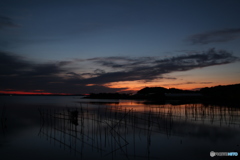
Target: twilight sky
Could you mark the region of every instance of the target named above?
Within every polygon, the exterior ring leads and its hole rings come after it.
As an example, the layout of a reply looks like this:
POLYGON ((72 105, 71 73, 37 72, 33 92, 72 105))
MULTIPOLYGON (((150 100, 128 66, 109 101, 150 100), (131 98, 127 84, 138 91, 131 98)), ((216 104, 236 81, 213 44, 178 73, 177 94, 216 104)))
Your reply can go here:
POLYGON ((75 93, 108 92, 133 92, 147 86, 152 87, 160 86, 168 88, 193 89, 221 85, 240 83, 240 0, 125 0, 17 0, 0 0, 0 93, 75 93))

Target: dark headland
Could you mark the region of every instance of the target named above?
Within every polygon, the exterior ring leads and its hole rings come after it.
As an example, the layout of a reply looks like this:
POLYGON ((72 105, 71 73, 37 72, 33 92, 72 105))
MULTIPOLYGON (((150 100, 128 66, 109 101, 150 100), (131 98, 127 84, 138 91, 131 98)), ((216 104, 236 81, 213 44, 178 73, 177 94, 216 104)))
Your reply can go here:
POLYGON ((169 88, 169 89, 162 87, 146 87, 140 90, 135 94, 131 94, 111 93, 92 93, 85 97, 86 98, 101 99, 142 99, 152 101, 175 101, 173 100, 183 101, 210 102, 225 102, 229 101, 234 102, 239 102, 240 100, 240 84, 234 84, 232 85, 222 85, 211 87, 209 87, 203 88, 197 91, 185 90, 178 89, 174 88, 169 88))

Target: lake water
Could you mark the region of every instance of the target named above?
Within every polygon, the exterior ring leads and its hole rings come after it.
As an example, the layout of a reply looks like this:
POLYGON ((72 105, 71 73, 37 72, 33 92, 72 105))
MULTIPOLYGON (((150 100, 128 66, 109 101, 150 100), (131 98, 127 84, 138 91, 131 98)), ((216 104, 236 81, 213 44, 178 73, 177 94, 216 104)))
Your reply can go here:
POLYGON ((236 152, 240 153, 240 113, 239 106, 231 107, 214 105, 198 104, 183 104, 179 105, 163 104, 145 104, 144 101, 128 100, 114 100, 82 99, 81 97, 67 96, 0 96, 0 116, 1 120, 0 133, 0 156, 2 160, 29 159, 80 159, 84 160, 95 159, 112 160, 110 159, 133 160, 161 159, 176 160, 174 159, 193 160, 219 159, 230 158, 237 159, 240 157, 210 157, 210 151, 221 152, 236 152))

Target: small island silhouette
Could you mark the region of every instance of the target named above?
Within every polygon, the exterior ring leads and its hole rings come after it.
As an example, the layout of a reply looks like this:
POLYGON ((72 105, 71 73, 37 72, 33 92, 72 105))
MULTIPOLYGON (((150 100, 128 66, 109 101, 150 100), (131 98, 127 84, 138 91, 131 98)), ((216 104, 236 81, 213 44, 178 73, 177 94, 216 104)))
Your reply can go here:
MULTIPOLYGON (((140 90, 135 94, 129 93, 101 93, 79 94, 27 94, 28 97, 29 96, 85 96, 82 98, 97 99, 132 99, 147 100, 148 102, 152 102, 165 103, 166 101, 186 103, 199 102, 212 102, 216 103, 217 102, 221 103, 225 102, 230 103, 238 103, 240 100, 240 83, 238 84, 226 85, 222 85, 202 88, 198 90, 185 90, 174 88, 169 88, 169 89, 162 87, 146 87, 140 90)), ((26 95, 26 94, 0 94, 0 96, 9 95, 11 96, 26 95)))
POLYGON ((143 99, 155 101, 177 100, 185 101, 189 101, 193 102, 194 101, 198 102, 207 101, 217 101, 222 102, 227 101, 236 102, 240 100, 240 84, 233 84, 231 85, 220 85, 218 86, 201 88, 201 89, 197 91, 185 90, 173 88, 169 88, 169 89, 162 87, 146 87, 140 90, 135 94, 129 94, 123 93, 125 94, 117 93, 91 93, 87 96, 84 98, 103 99, 143 99))

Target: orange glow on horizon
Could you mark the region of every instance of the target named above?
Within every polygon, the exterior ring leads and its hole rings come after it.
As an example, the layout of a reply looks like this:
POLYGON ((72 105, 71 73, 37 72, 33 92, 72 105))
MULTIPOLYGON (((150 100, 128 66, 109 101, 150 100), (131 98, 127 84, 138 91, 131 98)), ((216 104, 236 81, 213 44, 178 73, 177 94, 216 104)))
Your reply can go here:
POLYGON ((239 84, 239 81, 234 80, 220 79, 212 79, 208 81, 204 81, 204 79, 200 79, 195 77, 190 80, 192 81, 182 80, 160 80, 162 79, 151 81, 140 81, 142 80, 136 81, 123 81, 107 83, 103 85, 103 86, 111 88, 124 88, 118 91, 119 93, 123 92, 127 92, 134 93, 134 94, 138 91, 146 87, 163 87, 168 89, 170 88, 174 88, 184 90, 199 90, 202 88, 209 87, 213 87, 221 85, 223 86, 226 85, 239 84))
POLYGON ((170 88, 174 88, 186 90, 193 90, 197 88, 200 88, 209 87, 209 84, 187 84, 175 85, 172 81, 172 84, 170 83, 167 84, 163 82, 152 82, 134 81, 127 81, 123 82, 124 81, 120 82, 115 82, 104 84, 105 87, 114 88, 126 88, 119 91, 117 92, 133 92, 135 93, 140 90, 146 87, 159 87, 170 88))
MULTIPOLYGON (((112 82, 104 84, 102 86, 110 88, 117 89, 116 93, 128 93, 135 94, 140 90, 146 87, 163 87, 169 89, 169 88, 173 88, 185 90, 196 90, 207 87, 212 87, 220 85, 228 85, 237 84, 237 83, 226 81, 220 82, 216 81, 209 83, 203 83, 195 81, 196 82, 188 83, 189 82, 178 80, 180 81, 174 80, 164 81, 158 80, 160 81, 151 81, 147 82, 138 80, 140 81, 126 81, 112 82)), ((29 95, 75 95, 71 93, 56 93, 46 92, 43 90, 38 90, 40 89, 28 91, 22 91, 11 89, 6 89, 4 90, 0 90, 0 94, 10 94, 29 95)), ((90 94, 88 93, 81 93, 81 95, 85 95, 86 96, 90 94)), ((93 86, 96 84, 88 84, 85 86, 93 86)))
POLYGON ((97 84, 95 84, 87 84, 84 86, 93 86, 97 84))

